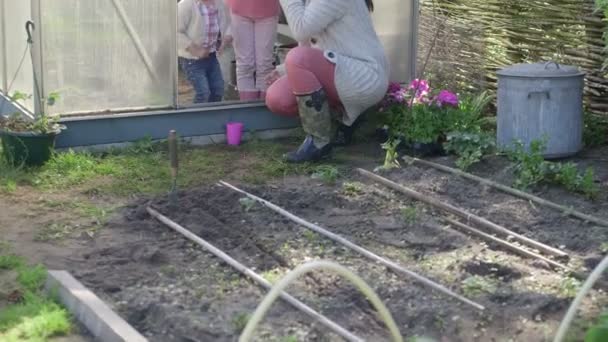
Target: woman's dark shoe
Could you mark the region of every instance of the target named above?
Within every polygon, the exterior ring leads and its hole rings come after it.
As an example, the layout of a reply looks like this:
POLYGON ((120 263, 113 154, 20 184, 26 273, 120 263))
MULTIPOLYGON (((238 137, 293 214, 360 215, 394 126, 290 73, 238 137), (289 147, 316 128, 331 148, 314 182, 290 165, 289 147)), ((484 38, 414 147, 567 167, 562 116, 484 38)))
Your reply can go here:
POLYGON ((333 143, 334 146, 346 146, 352 144, 354 140, 354 135, 357 129, 360 127, 364 120, 361 114, 355 121, 351 126, 344 125, 343 123, 340 123, 337 130, 337 134, 335 139, 333 143))
POLYGON ((328 155, 331 151, 331 144, 327 144, 321 148, 317 148, 314 143, 314 138, 309 134, 304 141, 296 151, 290 152, 284 155, 283 157, 285 161, 291 163, 295 163, 312 162, 320 160, 328 155))

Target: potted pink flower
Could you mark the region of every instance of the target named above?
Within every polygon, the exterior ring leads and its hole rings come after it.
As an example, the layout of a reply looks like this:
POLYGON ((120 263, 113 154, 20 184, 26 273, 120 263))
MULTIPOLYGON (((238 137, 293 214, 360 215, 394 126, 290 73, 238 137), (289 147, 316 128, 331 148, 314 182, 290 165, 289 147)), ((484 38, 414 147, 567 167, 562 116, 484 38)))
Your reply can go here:
POLYGON ((382 104, 382 111, 385 115, 385 127, 387 131, 387 140, 398 140, 402 143, 399 147, 407 147, 414 153, 420 155, 428 155, 443 154, 442 146, 453 118, 458 110, 459 100, 457 94, 446 90, 441 90, 437 93, 433 93, 428 81, 415 79, 406 87, 396 83, 392 83, 382 104))

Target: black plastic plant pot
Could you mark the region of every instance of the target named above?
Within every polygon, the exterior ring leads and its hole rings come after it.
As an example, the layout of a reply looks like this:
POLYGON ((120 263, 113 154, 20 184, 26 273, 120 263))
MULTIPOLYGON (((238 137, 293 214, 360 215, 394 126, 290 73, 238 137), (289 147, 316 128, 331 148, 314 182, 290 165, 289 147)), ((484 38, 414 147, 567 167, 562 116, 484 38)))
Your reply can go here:
POLYGON ((440 156, 446 154, 442 144, 440 142, 424 143, 416 142, 412 142, 409 147, 413 155, 420 157, 427 157, 440 156))
POLYGON ((16 167, 23 166, 40 166, 46 163, 51 157, 53 153, 55 145, 56 137, 60 132, 60 130, 43 134, 28 132, 18 132, 0 131, 0 135, 2 142, 2 148, 4 156, 8 163, 16 167))
POLYGON ((375 136, 378 142, 383 143, 387 141, 389 137, 389 133, 387 128, 377 128, 375 132, 375 136))

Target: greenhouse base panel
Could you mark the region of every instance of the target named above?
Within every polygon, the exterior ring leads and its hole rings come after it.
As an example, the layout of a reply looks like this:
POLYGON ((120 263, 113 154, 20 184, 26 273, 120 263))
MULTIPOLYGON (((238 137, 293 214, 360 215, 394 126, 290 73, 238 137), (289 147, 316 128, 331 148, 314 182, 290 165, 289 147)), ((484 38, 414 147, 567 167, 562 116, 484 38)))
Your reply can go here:
POLYGON ((68 128, 57 139, 57 148, 89 147, 132 142, 143 139, 161 140, 166 139, 170 130, 176 130, 181 138, 197 138, 192 140, 202 142, 208 139, 210 143, 219 141, 214 136, 223 136, 225 132, 225 125, 229 122, 243 122, 245 132, 259 132, 292 129, 299 126, 298 120, 274 115, 262 104, 239 104, 220 106, 156 111, 150 112, 74 117, 65 118, 62 122, 68 128))
MULTIPOLYGON (((251 103, 205 107, 159 110, 128 113, 75 116, 65 117, 60 121, 68 128, 57 137, 56 147, 60 149, 73 148, 102 148, 106 146, 115 146, 144 139, 161 140, 166 139, 170 130, 176 130, 179 136, 196 144, 223 143, 225 134, 225 127, 228 122, 239 122, 243 123, 246 138, 254 135, 258 138, 265 139, 288 135, 293 133, 293 129, 299 127, 299 121, 295 118, 283 117, 272 114, 263 103, 251 103)), ((0 102, 4 116, 18 109, 3 97, 0 97, 0 101, 6 101, 6 105, 0 102)))

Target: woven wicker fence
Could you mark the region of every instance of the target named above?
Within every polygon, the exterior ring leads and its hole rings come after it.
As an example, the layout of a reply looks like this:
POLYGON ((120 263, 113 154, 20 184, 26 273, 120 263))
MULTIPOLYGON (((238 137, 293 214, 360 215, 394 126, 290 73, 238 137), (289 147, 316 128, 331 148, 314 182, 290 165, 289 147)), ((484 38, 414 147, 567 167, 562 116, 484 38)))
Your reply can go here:
POLYGON ((424 77, 437 84, 462 92, 496 88, 496 71, 505 66, 517 63, 546 61, 551 60, 564 64, 576 65, 586 72, 585 102, 588 110, 608 118, 608 71, 602 68, 607 59, 606 44, 602 37, 608 26, 601 11, 597 11, 593 0, 421 0, 418 55, 419 76, 430 48, 434 46, 426 67, 424 77))

